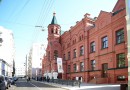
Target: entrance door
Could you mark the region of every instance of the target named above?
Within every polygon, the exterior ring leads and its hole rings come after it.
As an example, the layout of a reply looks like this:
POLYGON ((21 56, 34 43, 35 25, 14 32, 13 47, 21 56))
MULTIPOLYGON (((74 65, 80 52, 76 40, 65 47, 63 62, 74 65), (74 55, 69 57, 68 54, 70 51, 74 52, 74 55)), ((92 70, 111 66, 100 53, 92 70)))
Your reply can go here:
POLYGON ((102 64, 102 77, 105 77, 103 78, 107 77, 108 64, 109 63, 106 63, 102 64))
POLYGON ((58 74, 57 78, 60 79, 62 79, 62 73, 58 73, 58 74))

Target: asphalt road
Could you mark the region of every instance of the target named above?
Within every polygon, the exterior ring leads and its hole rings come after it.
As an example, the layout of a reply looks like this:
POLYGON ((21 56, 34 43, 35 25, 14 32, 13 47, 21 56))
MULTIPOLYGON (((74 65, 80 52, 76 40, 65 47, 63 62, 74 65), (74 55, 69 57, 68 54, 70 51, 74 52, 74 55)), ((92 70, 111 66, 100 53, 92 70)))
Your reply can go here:
POLYGON ((39 82, 32 80, 34 81, 27 82, 26 79, 18 79, 20 80, 16 81, 15 85, 13 85, 7 90, 67 90, 65 89, 64 89, 52 86, 39 82))

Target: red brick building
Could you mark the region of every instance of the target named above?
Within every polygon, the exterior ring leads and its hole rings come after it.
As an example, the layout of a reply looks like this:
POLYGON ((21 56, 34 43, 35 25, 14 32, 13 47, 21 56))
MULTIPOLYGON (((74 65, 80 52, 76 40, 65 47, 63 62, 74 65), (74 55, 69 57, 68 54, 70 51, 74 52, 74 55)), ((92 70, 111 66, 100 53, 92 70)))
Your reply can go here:
POLYGON ((80 80, 84 82, 93 83, 123 83, 127 83, 128 75, 128 70, 127 49, 127 37, 126 22, 125 15, 126 17, 125 0, 118 0, 112 12, 101 11, 98 17, 92 18, 91 18, 89 13, 85 14, 83 19, 81 21, 77 21, 75 26, 71 27, 70 26, 70 30, 65 32, 61 35, 60 25, 57 24, 55 13, 54 12, 53 18, 51 24, 48 25, 48 45, 46 51, 46 55, 44 55, 42 71, 44 76, 49 76, 51 79, 52 75, 56 80, 57 76, 58 78, 67 79, 76 79, 80 80), (64 72, 62 73, 57 73, 57 57, 58 57, 62 58, 63 62, 63 66, 64 72))

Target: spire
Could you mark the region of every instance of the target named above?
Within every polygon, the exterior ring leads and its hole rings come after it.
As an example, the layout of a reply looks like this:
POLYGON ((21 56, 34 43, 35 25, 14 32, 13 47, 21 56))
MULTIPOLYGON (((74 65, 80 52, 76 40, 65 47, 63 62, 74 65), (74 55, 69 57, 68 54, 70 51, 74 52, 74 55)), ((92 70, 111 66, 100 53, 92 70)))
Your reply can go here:
POLYGON ((53 16, 51 23, 52 24, 57 24, 56 16, 55 15, 56 13, 54 11, 53 16))

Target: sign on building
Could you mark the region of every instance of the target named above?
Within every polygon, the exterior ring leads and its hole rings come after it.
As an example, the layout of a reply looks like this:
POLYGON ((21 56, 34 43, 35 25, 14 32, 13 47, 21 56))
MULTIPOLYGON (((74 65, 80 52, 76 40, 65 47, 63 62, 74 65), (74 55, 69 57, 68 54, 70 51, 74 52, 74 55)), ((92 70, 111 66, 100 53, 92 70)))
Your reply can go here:
POLYGON ((62 62, 62 58, 57 58, 57 63, 58 73, 63 73, 63 69, 62 62))

